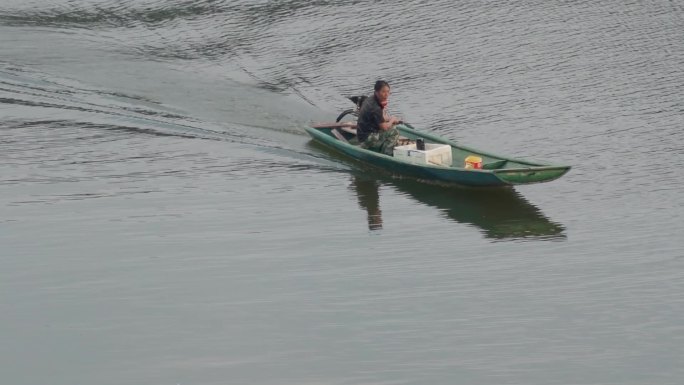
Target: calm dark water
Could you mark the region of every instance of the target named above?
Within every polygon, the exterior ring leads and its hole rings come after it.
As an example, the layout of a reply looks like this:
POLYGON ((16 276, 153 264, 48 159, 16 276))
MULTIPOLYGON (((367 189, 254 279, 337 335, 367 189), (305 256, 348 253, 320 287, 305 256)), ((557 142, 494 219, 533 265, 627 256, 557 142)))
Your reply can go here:
POLYGON ((678 384, 684 383, 684 175, 684 6, 666 1, 545 2, 433 1, 201 1, 5 0, 0 6, 0 377, 5 384, 678 384), (432 186, 377 173, 311 142, 302 128, 311 121, 332 119, 350 105, 343 96, 366 93, 378 77, 393 84, 391 110, 421 128, 489 151, 574 166, 571 173, 552 183, 496 191, 432 186))

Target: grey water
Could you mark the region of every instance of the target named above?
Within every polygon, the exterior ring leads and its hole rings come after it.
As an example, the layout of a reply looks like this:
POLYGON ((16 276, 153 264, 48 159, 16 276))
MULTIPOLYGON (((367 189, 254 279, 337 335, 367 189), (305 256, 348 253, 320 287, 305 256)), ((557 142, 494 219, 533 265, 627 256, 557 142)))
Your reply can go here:
POLYGON ((680 1, 437 1, 3 0, 0 4, 0 383, 16 385, 59 384, 680 384, 684 382, 684 5, 680 1), (372 170, 312 142, 303 128, 313 121, 331 120, 351 105, 344 97, 369 93, 376 78, 392 83, 391 111, 422 129, 489 152, 573 166, 564 178, 544 184, 489 190, 429 185, 372 170))

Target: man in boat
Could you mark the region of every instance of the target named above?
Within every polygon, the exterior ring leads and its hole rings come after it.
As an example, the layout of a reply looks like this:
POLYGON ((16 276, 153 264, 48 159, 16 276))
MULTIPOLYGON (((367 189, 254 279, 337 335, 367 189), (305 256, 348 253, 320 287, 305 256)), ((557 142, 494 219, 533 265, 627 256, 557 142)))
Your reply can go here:
POLYGON ((390 86, 386 81, 378 80, 375 84, 373 97, 367 98, 363 103, 359 111, 357 135, 359 141, 362 147, 389 155, 393 155, 393 149, 397 145, 399 138, 399 131, 393 127, 401 121, 395 116, 389 116, 386 109, 388 103, 390 92, 390 86))

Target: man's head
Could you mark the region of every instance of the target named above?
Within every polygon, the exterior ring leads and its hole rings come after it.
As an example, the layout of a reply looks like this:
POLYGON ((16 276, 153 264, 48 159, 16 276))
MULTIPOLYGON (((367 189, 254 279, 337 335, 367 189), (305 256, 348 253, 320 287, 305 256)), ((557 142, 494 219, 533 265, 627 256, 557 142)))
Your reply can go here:
POLYGON ((387 82, 382 80, 377 80, 374 87, 376 97, 381 104, 387 104, 390 94, 390 86, 387 82))

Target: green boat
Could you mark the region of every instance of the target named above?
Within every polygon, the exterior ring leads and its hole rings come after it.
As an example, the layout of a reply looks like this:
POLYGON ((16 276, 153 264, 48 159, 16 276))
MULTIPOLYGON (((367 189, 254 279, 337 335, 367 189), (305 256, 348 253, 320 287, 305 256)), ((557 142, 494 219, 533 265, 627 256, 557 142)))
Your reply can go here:
POLYGON ((451 146, 451 165, 427 163, 417 164, 405 157, 395 157, 362 148, 358 145, 353 124, 349 122, 344 122, 316 124, 306 128, 307 133, 315 140, 351 157, 394 174, 411 177, 426 181, 471 186, 507 186, 546 182, 559 178, 569 171, 570 166, 545 164, 496 155, 467 147, 429 133, 418 131, 408 124, 400 124, 396 126, 401 136, 408 141, 415 141, 420 138, 429 146, 431 143, 451 146), (465 159, 470 156, 481 157, 481 168, 465 168, 465 159))

